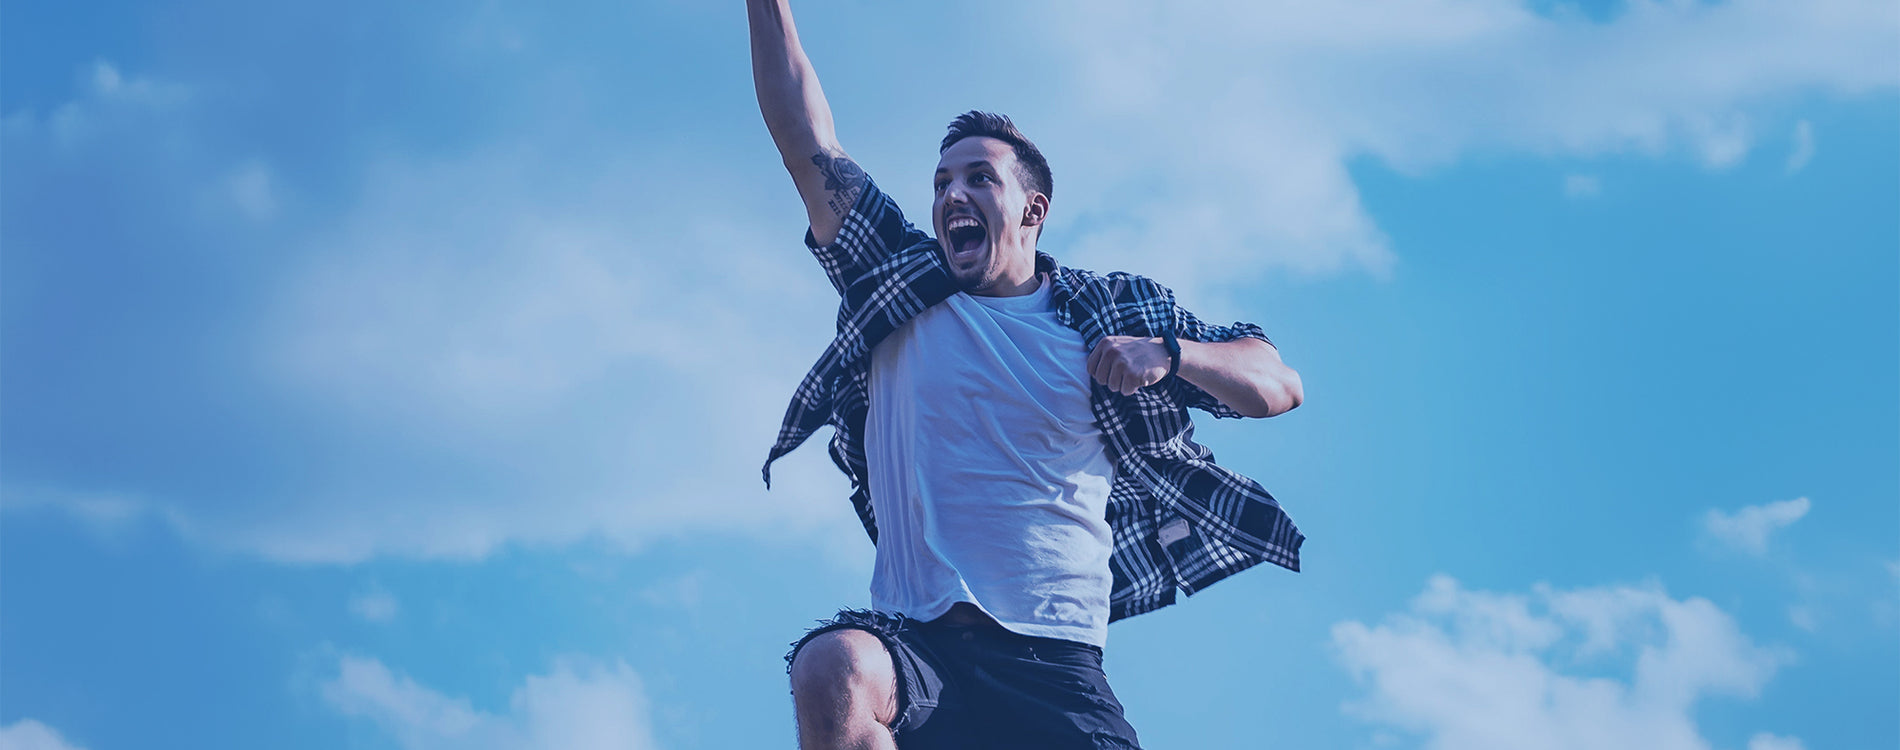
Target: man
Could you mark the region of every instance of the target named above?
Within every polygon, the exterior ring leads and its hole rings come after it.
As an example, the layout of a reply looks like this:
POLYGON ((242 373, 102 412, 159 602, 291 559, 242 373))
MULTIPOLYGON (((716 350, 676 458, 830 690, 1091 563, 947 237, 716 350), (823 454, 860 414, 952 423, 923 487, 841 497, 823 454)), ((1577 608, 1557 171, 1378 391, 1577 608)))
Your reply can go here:
POLYGON ((801 748, 1125 748, 1139 745, 1100 669, 1108 622, 1172 604, 1176 586, 1192 592, 1264 560, 1296 570, 1302 536, 1258 483, 1215 465, 1210 452, 1191 441, 1190 405, 1221 416, 1273 417, 1299 405, 1301 382, 1255 325, 1209 326, 1175 304, 1171 293, 1146 278, 1065 268, 1035 249, 1053 194, 1052 174, 1040 151, 1004 117, 973 111, 955 119, 941 148, 930 221, 936 238, 917 230, 838 145, 824 94, 797 37, 786 0, 747 0, 755 83, 765 121, 807 208, 809 246, 842 296, 837 337, 799 387, 766 467, 826 423, 836 428, 830 454, 856 487, 852 502, 877 547, 870 610, 844 612, 799 639, 788 658, 801 748))

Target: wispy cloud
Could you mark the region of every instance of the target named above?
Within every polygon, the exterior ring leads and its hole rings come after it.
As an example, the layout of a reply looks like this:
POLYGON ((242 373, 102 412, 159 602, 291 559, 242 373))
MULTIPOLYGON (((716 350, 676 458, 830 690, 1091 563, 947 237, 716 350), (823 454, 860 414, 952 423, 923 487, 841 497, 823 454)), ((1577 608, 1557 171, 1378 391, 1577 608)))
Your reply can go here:
POLYGON ((696 570, 685 574, 669 578, 642 589, 639 594, 644 601, 656 607, 681 609, 691 612, 695 612, 700 609, 710 575, 706 570, 696 570))
POLYGON ((37 514, 52 513, 66 516, 80 523, 89 531, 104 539, 119 539, 141 528, 143 524, 155 522, 163 528, 182 535, 190 535, 189 520, 175 509, 131 493, 0 482, 0 513, 15 514, 37 514))
POLYGON ((379 586, 377 586, 351 597, 348 604, 349 611, 362 620, 374 623, 386 623, 394 620, 400 609, 399 603, 393 594, 379 586))
POLYGON ((55 510, 69 514, 94 527, 104 530, 116 529, 139 519, 147 513, 150 505, 142 497, 122 493, 77 491, 68 489, 6 485, 0 488, 0 509, 11 511, 55 510))
POLYGON ((323 699, 342 714, 369 720, 387 732, 405 750, 455 749, 460 750, 537 750, 548 747, 569 750, 650 750, 658 746, 652 734, 649 703, 639 677, 624 664, 602 665, 576 660, 559 661, 549 674, 531 676, 512 692, 507 715, 477 711, 466 698, 451 697, 395 672, 376 659, 348 656, 339 659, 336 676, 320 685, 323 699))
POLYGON ((58 148, 79 147, 94 139, 111 133, 116 123, 143 120, 157 113, 172 113, 190 99, 191 89, 176 82, 144 76, 126 76, 113 61, 96 60, 89 66, 83 87, 77 96, 42 116, 29 111, 6 113, 9 131, 17 132, 38 130, 47 133, 58 148))
POLYGON ((1791 150, 1785 168, 1787 173, 1793 174, 1802 170, 1810 163, 1814 155, 1815 147, 1812 124, 1807 120, 1802 120, 1796 123, 1791 138, 1792 143, 1791 150))
POLYGON ((1753 697, 1787 658, 1748 639, 1729 615, 1702 598, 1674 599, 1658 586, 1616 586, 1563 590, 1540 586, 1528 595, 1469 591, 1447 576, 1435 577, 1407 612, 1394 614, 1372 627, 1348 620, 1332 627, 1332 643, 1343 663, 1368 690, 1364 697, 1346 706, 1349 712, 1376 724, 1417 734, 1433 750, 1618 750, 1635 746, 1658 750, 1702 750, 1708 746, 1695 721, 1696 705, 1710 695, 1753 697), (1603 677, 1606 668, 1628 677, 1603 677))
POLYGON ((70 743, 56 730, 36 720, 30 719, 19 719, 13 723, 0 728, 0 750, 84 750, 80 746, 70 743))
POLYGON ((1731 514, 1715 509, 1707 511, 1703 519, 1703 528, 1707 535, 1721 543, 1750 554, 1759 556, 1767 552, 1769 539, 1773 532, 1791 525, 1805 516, 1810 511, 1810 501, 1804 497, 1743 508, 1731 514))
POLYGON ((1760 733, 1751 737, 1746 750, 1805 750, 1805 746, 1798 738, 1767 733, 1760 733))
POLYGON ((1565 176, 1563 184, 1564 194, 1572 198, 1587 198, 1599 195, 1601 188, 1600 181, 1596 176, 1574 174, 1565 176))
POLYGON ((1819 627, 1818 617, 1813 607, 1806 605, 1793 605, 1788 608, 1788 617, 1791 624, 1803 630, 1811 633, 1817 631, 1819 627))
POLYGON ((246 216, 257 221, 268 221, 276 216, 278 205, 277 190, 274 186, 274 178, 271 169, 261 161, 251 160, 240 165, 231 172, 226 179, 229 200, 246 216))

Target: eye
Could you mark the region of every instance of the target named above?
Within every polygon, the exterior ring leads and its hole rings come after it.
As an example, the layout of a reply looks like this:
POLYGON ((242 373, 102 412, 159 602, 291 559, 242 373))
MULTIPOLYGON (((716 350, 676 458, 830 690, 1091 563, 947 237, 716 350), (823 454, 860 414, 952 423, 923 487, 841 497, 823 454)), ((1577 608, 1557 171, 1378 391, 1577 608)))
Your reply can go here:
POLYGON ((940 180, 934 182, 934 191, 940 193, 944 190, 947 185, 947 181, 940 180))
POLYGON ((972 178, 972 182, 993 182, 993 178, 989 175, 985 173, 979 173, 972 178))

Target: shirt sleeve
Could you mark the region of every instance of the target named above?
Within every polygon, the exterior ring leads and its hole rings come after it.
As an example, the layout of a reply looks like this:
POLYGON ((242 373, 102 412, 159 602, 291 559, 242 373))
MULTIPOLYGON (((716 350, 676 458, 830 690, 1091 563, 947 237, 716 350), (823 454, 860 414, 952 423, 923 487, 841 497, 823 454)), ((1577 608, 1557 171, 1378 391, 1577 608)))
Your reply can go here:
POLYGON ((863 189, 845 219, 835 240, 828 245, 819 246, 810 230, 806 232, 804 241, 840 294, 867 271, 876 266, 896 251, 933 240, 928 234, 916 228, 906 219, 894 200, 882 192, 867 174, 863 189))
MULTIPOLYGON (((1254 338, 1273 344, 1261 327, 1252 323, 1238 322, 1224 326, 1205 323, 1192 313, 1174 302, 1172 292, 1165 294, 1172 311, 1172 321, 1177 338, 1205 343, 1221 343, 1246 338, 1254 338)), ((1188 407, 1200 409, 1219 418, 1240 418, 1244 416, 1184 378, 1177 376, 1171 379, 1177 401, 1188 407)))

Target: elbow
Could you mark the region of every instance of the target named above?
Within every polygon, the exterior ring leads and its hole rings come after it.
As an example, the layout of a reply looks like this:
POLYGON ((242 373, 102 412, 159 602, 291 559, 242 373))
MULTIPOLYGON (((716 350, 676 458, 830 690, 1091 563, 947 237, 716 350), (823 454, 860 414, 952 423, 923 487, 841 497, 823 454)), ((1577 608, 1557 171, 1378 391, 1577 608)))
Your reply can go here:
POLYGON ((1258 401, 1241 414, 1248 417, 1265 418, 1283 414, 1300 406, 1304 401, 1303 385, 1299 374, 1290 368, 1281 367, 1280 371, 1265 379, 1258 393, 1258 401))
POLYGON ((1304 399, 1303 384, 1299 374, 1289 368, 1283 386, 1285 394, 1286 407, 1279 412, 1282 413, 1293 410, 1302 404, 1304 399))

